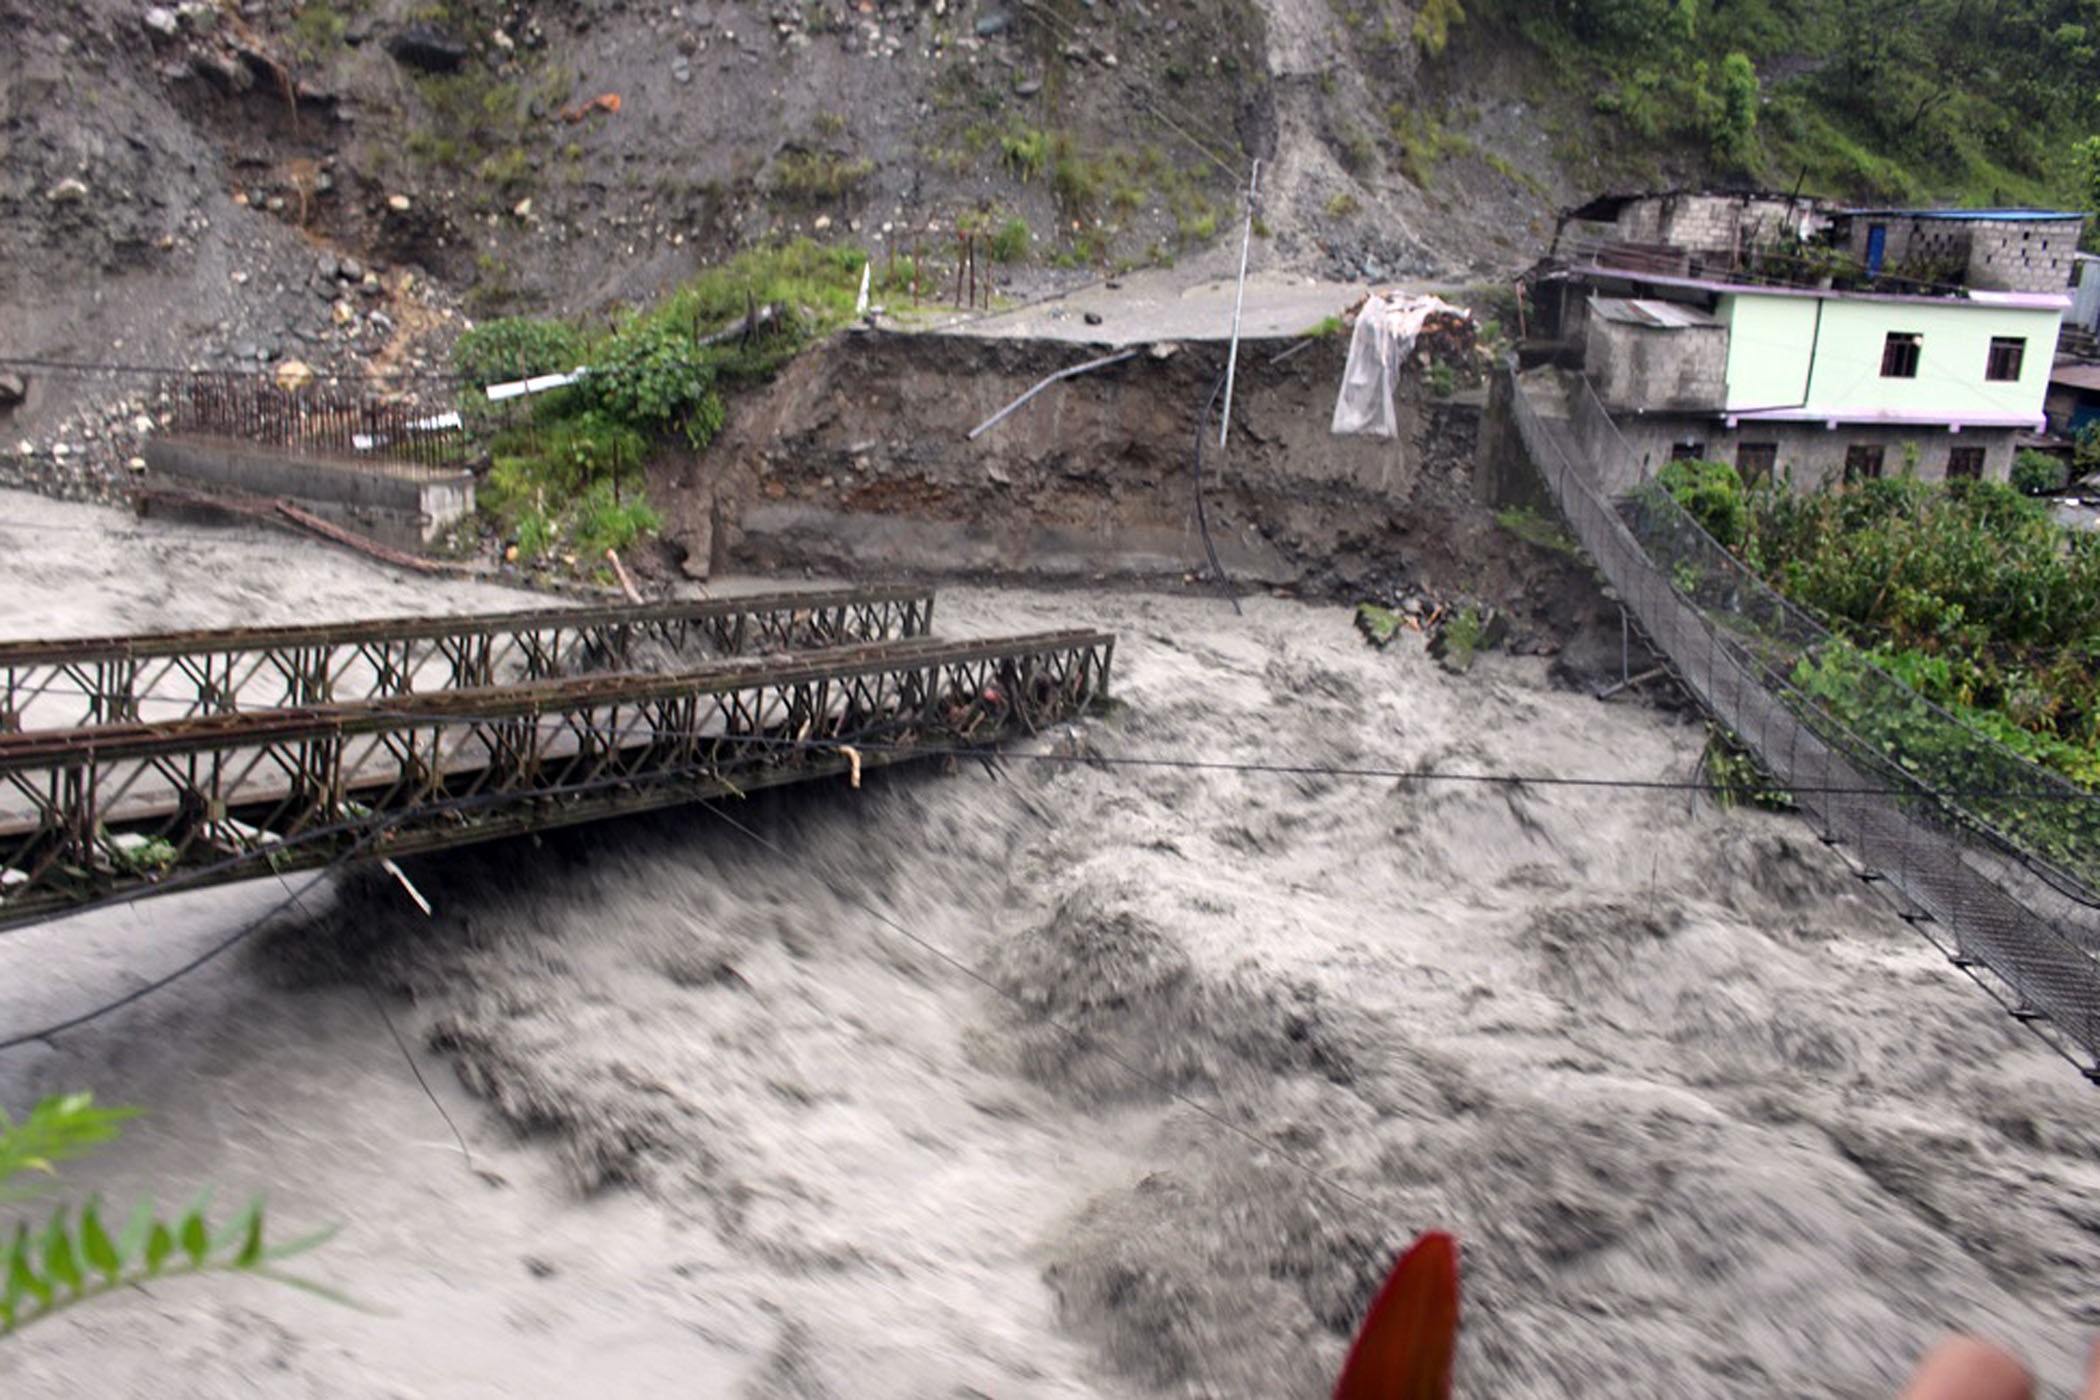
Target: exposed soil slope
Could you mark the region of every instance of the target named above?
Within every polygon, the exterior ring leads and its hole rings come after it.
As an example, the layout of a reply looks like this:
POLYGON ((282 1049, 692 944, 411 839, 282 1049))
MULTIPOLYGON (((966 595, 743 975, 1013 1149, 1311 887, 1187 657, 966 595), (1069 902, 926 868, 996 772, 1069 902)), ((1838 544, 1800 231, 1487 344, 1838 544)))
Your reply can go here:
MULTIPOLYGON (((1558 179, 1524 108, 1493 96, 1504 75, 1492 57, 1457 48, 1431 72, 1413 48, 1405 6, 1368 37, 1315 0, 931 0, 927 3, 569 2, 358 0, 84 0, 64 5, 0 0, 11 60, 0 67, 1 355, 148 366, 244 366, 287 359, 412 371, 419 335, 443 344, 448 309, 595 311, 644 299, 749 241, 795 233, 950 261, 958 225, 1027 224, 1025 260, 992 273, 1011 288, 1131 262, 1225 263, 1252 160, 1268 170, 1254 263, 1376 279, 1497 274, 1528 259, 1558 179), (1435 178, 1406 158, 1393 114, 1422 105, 1475 129, 1479 140, 1448 141, 1435 178)), ((142 397, 138 377, 91 380, 38 368, 9 427, 42 438, 80 430, 65 414, 82 402, 142 397)))
POLYGON ((1198 515, 1195 471, 1199 422, 1219 387, 1227 350, 1215 342, 1140 346, 1132 358, 1054 385, 972 441, 969 432, 1049 375, 1112 352, 1106 347, 951 336, 848 333, 802 357, 765 391, 736 403, 727 431, 704 455, 657 462, 650 493, 667 510, 666 536, 690 572, 801 570, 1080 582, 1113 577, 1212 589, 1203 520, 1230 586, 1352 601, 1411 588, 1509 610, 1522 630, 1569 650, 1565 663, 1584 679, 1620 670, 1620 621, 1577 554, 1525 540, 1499 525, 1493 508, 1521 503, 1532 475, 1488 408, 1485 386, 1439 398, 1412 372, 1400 381, 1400 437, 1336 437, 1329 429, 1348 342, 1341 338, 1245 342, 1235 385, 1232 434, 1221 451, 1213 422, 1203 437, 1203 516, 1198 515))

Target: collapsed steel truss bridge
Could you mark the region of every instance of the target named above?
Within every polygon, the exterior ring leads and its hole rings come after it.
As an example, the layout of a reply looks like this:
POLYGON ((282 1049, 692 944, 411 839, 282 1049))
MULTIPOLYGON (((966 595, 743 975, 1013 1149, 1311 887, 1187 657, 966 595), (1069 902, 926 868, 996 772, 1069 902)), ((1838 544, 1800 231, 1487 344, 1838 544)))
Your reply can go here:
MULTIPOLYGON (((457 619, 296 629, 296 641, 253 644, 263 633, 208 633, 203 648, 184 652, 170 637, 82 644, 85 663, 36 661, 64 648, 14 646, 0 666, 119 666, 123 658, 240 657, 253 668, 232 692, 194 684, 181 718, 130 719, 126 696, 169 700, 168 685, 137 693, 113 670, 102 700, 122 720, 0 733, 0 927, 117 900, 364 858, 420 852, 838 774, 999 742, 1076 716, 1104 696, 1115 639, 1104 632, 1066 631, 980 642, 945 642, 922 635, 932 613, 930 593, 866 591, 754 598, 677 620, 729 655, 655 672, 609 668, 632 655, 612 645, 670 624, 668 609, 647 607, 457 619), (509 639, 522 680, 490 685, 479 659, 496 636, 509 639), (257 685, 291 699, 326 683, 328 702, 251 707, 257 685), (405 672, 380 664, 414 630, 426 665, 405 672), (784 639, 801 643, 791 652, 749 654, 784 639), (353 674, 363 693, 345 700, 340 687, 353 674)), ((156 676, 205 676, 205 668, 176 665, 156 676)))

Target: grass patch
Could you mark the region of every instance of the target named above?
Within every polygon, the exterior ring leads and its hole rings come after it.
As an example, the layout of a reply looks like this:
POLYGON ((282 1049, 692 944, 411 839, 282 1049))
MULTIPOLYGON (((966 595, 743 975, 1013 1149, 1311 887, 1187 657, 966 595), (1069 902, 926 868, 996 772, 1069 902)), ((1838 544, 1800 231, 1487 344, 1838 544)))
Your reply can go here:
POLYGON ((1419 188, 1426 190, 1432 185, 1437 167, 1453 155, 1470 149, 1470 143, 1462 137, 1446 132, 1436 118, 1407 103, 1394 103, 1387 111, 1388 132, 1395 146, 1395 165, 1402 175, 1419 188))
POLYGON ((1500 526, 1520 539, 1535 546, 1578 559, 1583 557, 1580 545, 1566 530, 1559 520, 1545 515, 1532 507, 1520 506, 1495 512, 1495 518, 1500 526))
POLYGON ((1049 133, 1039 128, 1023 128, 998 137, 1002 160, 1017 180, 1031 184, 1051 168, 1053 140, 1049 133))
POLYGON ((776 162, 774 176, 775 191, 780 197, 796 203, 813 204, 840 201, 858 192, 873 172, 873 161, 830 151, 792 148, 783 152, 776 162))
POLYGON ((1027 261, 1032 247, 1032 231, 1024 219, 1017 216, 1008 219, 989 237, 988 250, 994 262, 1002 264, 1015 264, 1027 261))
POLYGON ((662 524, 641 491, 642 467, 657 452, 703 449, 720 429, 726 413, 720 386, 761 381, 816 337, 842 326, 852 315, 865 256, 857 249, 826 248, 806 240, 752 251, 699 274, 654 308, 632 313, 610 331, 594 335, 556 318, 516 318, 486 323, 460 337, 454 367, 473 383, 487 383, 586 366, 592 371, 571 388, 532 398, 518 422, 515 409, 498 408, 472 394, 466 407, 491 459, 477 501, 526 559, 566 550, 593 564, 607 547, 623 550, 662 524), (751 334, 704 345, 702 340, 766 305, 784 310, 751 334))
POLYGON ((308 0, 293 13, 290 38, 296 55, 301 63, 317 63, 342 48, 348 25, 347 18, 323 0, 308 0))
POLYGON ((501 192, 507 197, 522 194, 532 186, 537 174, 530 153, 521 146, 514 146, 489 156, 480 162, 476 171, 477 176, 487 187, 501 192))
POLYGON ((1380 163, 1379 146, 1371 134, 1356 126, 1346 125, 1338 133, 1336 139, 1337 154, 1341 164, 1352 175, 1360 179, 1366 178, 1376 171, 1380 163))

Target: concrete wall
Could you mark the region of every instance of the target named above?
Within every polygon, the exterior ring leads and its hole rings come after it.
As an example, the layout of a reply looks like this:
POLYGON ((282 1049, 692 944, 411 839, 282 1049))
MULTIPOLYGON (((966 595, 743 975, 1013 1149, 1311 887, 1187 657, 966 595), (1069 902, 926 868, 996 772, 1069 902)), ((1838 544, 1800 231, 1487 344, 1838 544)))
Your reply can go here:
POLYGON ((1812 209, 1812 201, 1775 196, 1699 194, 1672 194, 1636 200, 1621 211, 1616 227, 1618 237, 1633 242, 1667 244, 1700 253, 1736 256, 1757 243, 1771 243, 1798 233, 1803 215, 1812 209))
POLYGON ((2039 422, 2056 343, 2061 312, 1946 300, 1777 291, 1723 295, 1718 313, 1729 325, 1726 407, 1733 412, 1782 409, 1810 418, 1868 420, 1893 417, 1984 426, 1982 420, 2039 422), (1899 330, 1922 336, 1917 377, 1884 379, 1880 373, 1886 336, 1899 330), (2026 345, 2019 379, 2000 382, 1984 378, 1990 342, 2000 336, 2024 338, 2026 345))
POLYGON ((150 472, 206 486, 268 497, 285 497, 310 505, 378 517, 392 517, 387 535, 398 535, 400 521, 412 522, 415 535, 425 543, 474 510, 474 477, 466 470, 426 477, 322 459, 292 456, 215 440, 163 437, 151 439, 143 450, 150 472))
POLYGON ((2090 331, 2100 327, 2100 258, 2080 253, 2074 260, 2075 289, 2073 293, 2074 304, 2066 319, 2067 324, 2078 326, 2090 331))
POLYGON ((1591 314, 1586 331, 1585 368, 1604 403, 1614 410, 1715 410, 1724 403, 1728 340, 1726 328, 1719 325, 1669 328, 1638 326, 1591 314))
POLYGON ((2068 291, 2071 268, 2082 228, 2081 220, 2050 222, 2030 222, 1979 225, 1973 235, 1967 285, 1973 288, 2024 292, 2061 293, 2068 291))
POLYGON ((1932 481, 1945 479, 1950 452, 1957 448, 1985 448, 1983 477, 2000 482, 2008 481, 2014 453, 2015 430, 1947 432, 1942 430, 1844 425, 1831 429, 1819 423, 1742 424, 1730 430, 1721 419, 1660 415, 1618 418, 1618 427, 1639 465, 1636 475, 1653 475, 1681 447, 1697 446, 1699 457, 1737 464, 1744 443, 1771 443, 1777 447, 1774 475, 1803 490, 1841 479, 1848 449, 1857 443, 1883 447, 1885 478, 1902 475, 1910 463, 1913 476, 1932 481))
POLYGON ((1967 287, 1984 290, 2057 293, 2068 290, 2071 265, 2082 229, 2082 220, 2008 220, 1921 218, 1892 213, 1884 216, 1860 215, 1851 218, 1845 230, 1847 251, 1864 264, 1872 229, 1878 226, 1887 230, 1882 270, 1894 276, 1935 266, 1964 276, 1967 287))

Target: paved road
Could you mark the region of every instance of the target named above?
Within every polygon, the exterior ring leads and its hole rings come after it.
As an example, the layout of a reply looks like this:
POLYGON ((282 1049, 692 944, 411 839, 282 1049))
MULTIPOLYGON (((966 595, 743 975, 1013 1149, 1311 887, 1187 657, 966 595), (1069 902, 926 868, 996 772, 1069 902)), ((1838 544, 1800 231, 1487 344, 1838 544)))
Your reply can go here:
MULTIPOLYGON (((1145 269, 992 315, 954 316, 932 320, 926 328, 950 333, 1005 338, 1040 338, 1116 346, 1165 340, 1227 340, 1231 335, 1236 279, 1231 273, 1194 282, 1174 269, 1145 269), (1087 322, 1088 312, 1100 317, 1098 325, 1087 322)), ((1365 284, 1321 281, 1300 275, 1269 271, 1249 276, 1242 316, 1242 335, 1250 339, 1297 336, 1353 304, 1369 290, 1365 284)))

